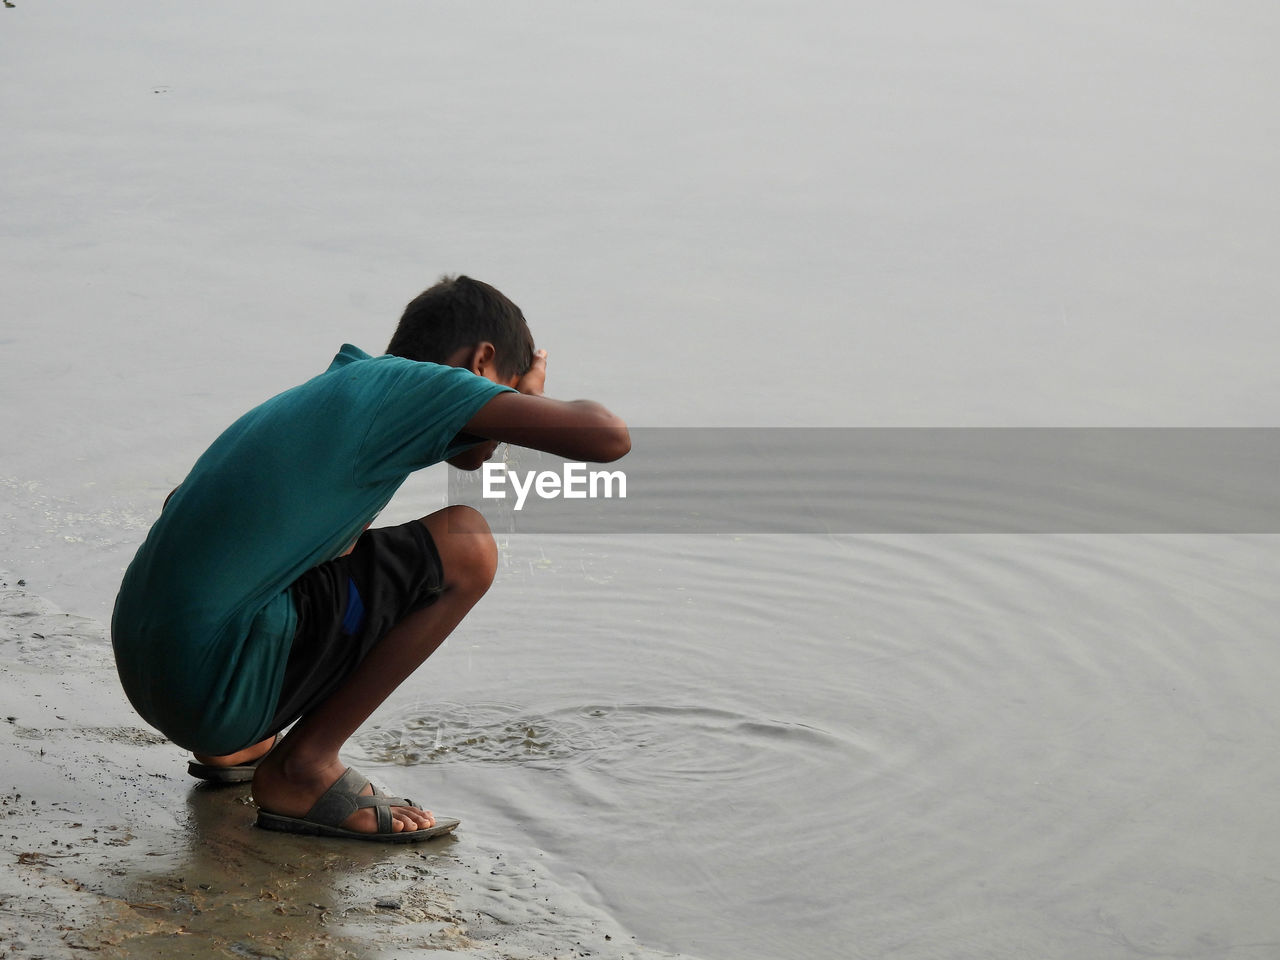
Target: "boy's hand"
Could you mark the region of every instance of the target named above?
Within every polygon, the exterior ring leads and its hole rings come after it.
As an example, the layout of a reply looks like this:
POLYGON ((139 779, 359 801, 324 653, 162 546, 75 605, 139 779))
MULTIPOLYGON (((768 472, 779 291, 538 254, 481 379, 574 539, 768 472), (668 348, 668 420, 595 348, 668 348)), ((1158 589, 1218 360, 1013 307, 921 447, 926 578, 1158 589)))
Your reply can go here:
POLYGON ((498 442, 506 442, 554 454, 573 461, 612 462, 630 451, 630 437, 625 423, 598 403, 589 400, 559 401, 543 396, 547 356, 546 350, 536 350, 530 369, 513 383, 516 393, 501 393, 489 400, 465 425, 464 433, 498 442))
POLYGON ((539 396, 543 395, 546 373, 547 350, 540 349, 535 351, 534 357, 530 369, 515 383, 515 389, 520 393, 533 396, 539 396))

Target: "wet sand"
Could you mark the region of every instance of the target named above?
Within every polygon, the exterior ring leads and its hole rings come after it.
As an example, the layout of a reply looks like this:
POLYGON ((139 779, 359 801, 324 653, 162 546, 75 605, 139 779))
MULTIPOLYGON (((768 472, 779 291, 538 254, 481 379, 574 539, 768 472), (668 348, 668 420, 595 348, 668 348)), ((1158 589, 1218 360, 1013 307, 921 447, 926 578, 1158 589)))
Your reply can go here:
POLYGON ((101 957, 390 957, 442 949, 465 957, 653 957, 605 915, 567 893, 535 863, 515 863, 466 834, 400 847, 269 834, 254 828, 255 808, 247 785, 211 787, 188 776, 183 752, 140 724, 118 687, 101 623, 59 611, 6 577, 0 579, 0 763, 4 772, 0 800, 0 959, 90 955, 101 957))

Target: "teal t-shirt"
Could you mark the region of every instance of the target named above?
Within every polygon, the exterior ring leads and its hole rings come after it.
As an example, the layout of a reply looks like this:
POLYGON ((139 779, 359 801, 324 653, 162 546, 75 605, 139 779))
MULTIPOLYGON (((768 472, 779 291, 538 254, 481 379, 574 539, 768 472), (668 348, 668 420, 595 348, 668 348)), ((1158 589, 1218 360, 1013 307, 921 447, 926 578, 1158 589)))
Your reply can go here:
POLYGON ((467 448, 457 435, 486 402, 509 389, 463 369, 389 356, 372 357, 347 343, 326 372, 261 404, 231 425, 200 458, 169 501, 125 573, 112 618, 112 638, 120 677, 130 701, 145 720, 183 747, 211 754, 230 753, 265 737, 277 703, 297 620, 289 587, 305 571, 340 554, 378 514, 410 473, 454 456, 467 448))

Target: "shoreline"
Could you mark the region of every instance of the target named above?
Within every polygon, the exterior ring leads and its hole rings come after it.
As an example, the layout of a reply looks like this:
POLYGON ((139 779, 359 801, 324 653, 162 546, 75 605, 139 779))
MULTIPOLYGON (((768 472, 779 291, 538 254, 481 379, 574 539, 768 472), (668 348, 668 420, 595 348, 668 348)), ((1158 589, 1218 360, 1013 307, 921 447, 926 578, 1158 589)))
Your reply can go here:
POLYGON ((249 784, 210 787, 188 776, 182 751, 142 725, 120 691, 101 623, 58 610, 6 577, 0 577, 0 760, 8 775, 0 789, 0 883, 0 960, 86 954, 105 958, 194 957, 383 958, 443 949, 467 958, 670 957, 641 947, 610 918, 558 884, 538 863, 516 863, 465 834, 403 846, 301 837, 257 830, 249 784))

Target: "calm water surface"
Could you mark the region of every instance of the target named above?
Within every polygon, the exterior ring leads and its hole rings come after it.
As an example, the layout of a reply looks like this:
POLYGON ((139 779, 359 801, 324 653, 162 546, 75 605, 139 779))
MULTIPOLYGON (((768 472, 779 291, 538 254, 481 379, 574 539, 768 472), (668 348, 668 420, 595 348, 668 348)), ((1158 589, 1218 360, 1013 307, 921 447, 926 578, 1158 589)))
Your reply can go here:
MULTIPOLYGON (((119 576, 166 494, 216 432, 249 405, 320 370, 344 339, 378 351, 405 300, 446 270, 494 281, 521 303, 551 359, 550 392, 600 398, 640 426, 1276 426, 1278 155, 1274 5, 910 4, 496 5, 47 4, 0 9, 3 315, 0 319, 1 567, 69 610, 106 619, 119 576)), ((1277 540, 1266 536, 521 536, 495 515, 503 567, 482 607, 356 739, 352 752, 516 858, 541 858, 562 886, 611 913, 642 945, 706 958, 1267 956, 1280 941, 1274 910, 1278 771, 1277 540)), ((434 474, 407 484, 386 519, 414 517, 442 502, 444 477, 434 474)))

